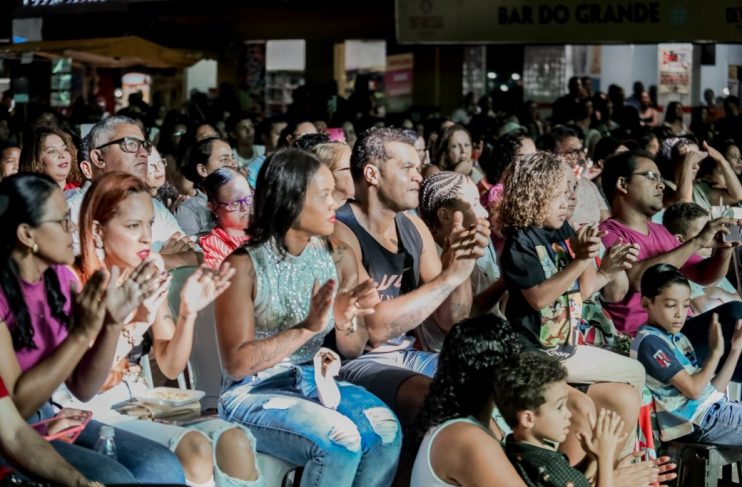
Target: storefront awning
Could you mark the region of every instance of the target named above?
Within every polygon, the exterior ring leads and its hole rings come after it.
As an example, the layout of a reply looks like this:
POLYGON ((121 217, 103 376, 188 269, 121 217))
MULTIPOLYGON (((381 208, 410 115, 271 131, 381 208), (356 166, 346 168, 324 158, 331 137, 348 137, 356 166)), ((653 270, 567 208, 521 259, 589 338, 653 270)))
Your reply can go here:
POLYGON ((125 36, 127 37, 72 40, 61 40, 30 42, 0 46, 0 55, 19 55, 29 52, 40 56, 52 58, 67 57, 81 63, 103 68, 125 68, 135 66, 144 66, 152 68, 187 68, 202 59, 214 57, 206 51, 178 49, 165 47, 137 36, 125 36))

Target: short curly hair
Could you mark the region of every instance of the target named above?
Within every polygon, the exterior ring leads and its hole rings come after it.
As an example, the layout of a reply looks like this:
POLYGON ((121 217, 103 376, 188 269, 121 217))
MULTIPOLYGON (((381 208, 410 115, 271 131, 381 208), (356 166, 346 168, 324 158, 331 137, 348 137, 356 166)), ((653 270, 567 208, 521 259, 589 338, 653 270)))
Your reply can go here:
POLYGON ((362 132, 357 139, 352 152, 350 162, 352 176, 355 182, 362 179, 364 167, 368 164, 372 164, 377 165, 381 162, 385 162, 391 158, 386 149, 385 144, 391 142, 400 142, 414 147, 415 141, 410 135, 405 134, 403 130, 392 128, 380 128, 374 127, 362 132))
POLYGON ((517 413, 526 410, 536 411, 545 401, 544 392, 550 385, 566 379, 567 371, 558 359, 538 351, 529 351, 514 356, 500 365, 495 372, 493 378, 494 398, 500 413, 508 424, 513 428, 517 423, 517 413))
POLYGON ((516 159, 505 173, 503 185, 503 197, 493 211, 499 214, 497 231, 502 235, 506 235, 533 225, 540 226, 546 219, 552 199, 553 188, 559 185, 565 177, 564 170, 566 163, 562 157, 544 151, 540 151, 516 159))

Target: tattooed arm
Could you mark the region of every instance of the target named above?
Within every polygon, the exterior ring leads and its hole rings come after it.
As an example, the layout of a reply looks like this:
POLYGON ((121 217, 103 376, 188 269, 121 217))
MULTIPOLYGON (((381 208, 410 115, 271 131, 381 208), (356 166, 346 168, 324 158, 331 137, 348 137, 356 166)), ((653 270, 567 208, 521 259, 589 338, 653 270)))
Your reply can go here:
POLYGON ((256 340, 254 330, 254 314, 255 274, 251 260, 246 251, 241 249, 236 251, 226 259, 236 271, 229 288, 215 300, 217 338, 223 364, 226 370, 232 377, 241 378, 258 373, 275 365, 298 349, 317 333, 310 325, 309 319, 272 337, 256 340))

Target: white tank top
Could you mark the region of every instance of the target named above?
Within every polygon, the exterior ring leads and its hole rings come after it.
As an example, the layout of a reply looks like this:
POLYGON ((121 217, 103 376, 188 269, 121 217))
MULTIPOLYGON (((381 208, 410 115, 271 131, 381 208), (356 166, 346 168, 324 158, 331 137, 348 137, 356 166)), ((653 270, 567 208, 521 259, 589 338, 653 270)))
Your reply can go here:
POLYGON ((410 487, 457 487, 453 484, 449 484, 438 477, 434 471, 430 461, 430 452, 434 441, 436 437, 442 430, 450 425, 457 423, 468 423, 479 427, 487 431, 478 421, 470 417, 452 419, 445 422, 428 431, 423 439, 414 463, 410 487))

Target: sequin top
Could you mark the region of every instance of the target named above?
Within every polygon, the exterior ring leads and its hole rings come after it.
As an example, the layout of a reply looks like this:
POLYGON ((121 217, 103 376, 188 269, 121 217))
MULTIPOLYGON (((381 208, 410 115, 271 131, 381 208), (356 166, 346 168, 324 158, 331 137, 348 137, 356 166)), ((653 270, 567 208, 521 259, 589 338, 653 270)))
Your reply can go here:
MULTIPOLYGON (((296 256, 288 254, 281 256, 273 240, 256 247, 248 247, 247 251, 251 257, 256 277, 256 290, 254 306, 255 328, 255 339, 265 339, 297 325, 307 317, 310 307, 313 285, 315 280, 321 285, 331 279, 338 280, 337 273, 328 244, 321 238, 313 237, 300 255, 296 256)), ((331 313, 325 331, 316 335, 280 363, 297 365, 310 362, 322 345, 324 338, 334 327, 334 320, 331 313)))

